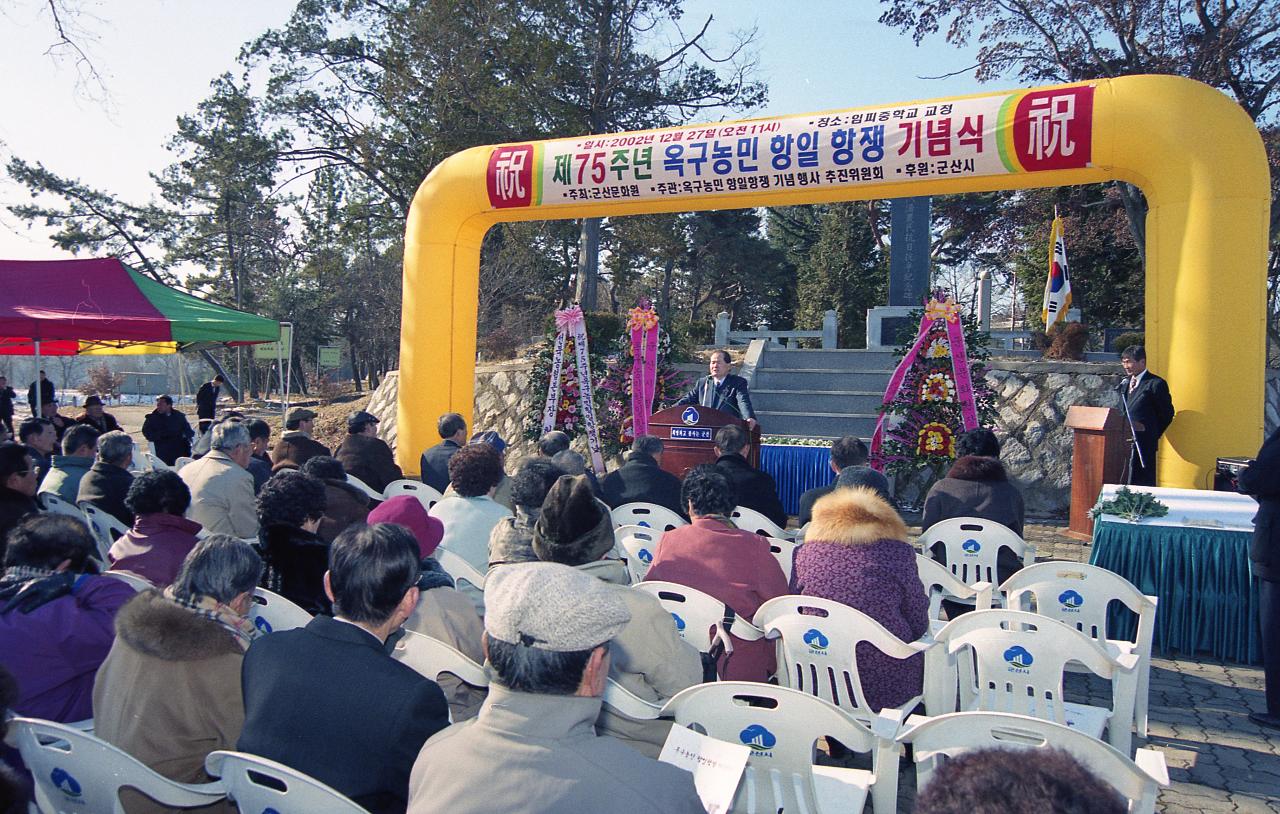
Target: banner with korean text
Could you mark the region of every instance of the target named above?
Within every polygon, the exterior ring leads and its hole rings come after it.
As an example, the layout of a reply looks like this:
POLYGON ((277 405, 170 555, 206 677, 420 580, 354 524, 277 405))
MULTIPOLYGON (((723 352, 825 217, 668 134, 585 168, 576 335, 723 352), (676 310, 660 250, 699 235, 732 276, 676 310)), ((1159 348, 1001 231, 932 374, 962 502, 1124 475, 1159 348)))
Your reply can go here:
POLYGON ((592 136, 495 147, 489 157, 487 179, 489 202, 493 208, 549 206, 599 200, 655 199, 800 187, 823 188, 934 178, 986 176, 1088 167, 1092 156, 1094 86, 1088 85, 939 101, 731 123, 696 125, 650 132, 592 136))

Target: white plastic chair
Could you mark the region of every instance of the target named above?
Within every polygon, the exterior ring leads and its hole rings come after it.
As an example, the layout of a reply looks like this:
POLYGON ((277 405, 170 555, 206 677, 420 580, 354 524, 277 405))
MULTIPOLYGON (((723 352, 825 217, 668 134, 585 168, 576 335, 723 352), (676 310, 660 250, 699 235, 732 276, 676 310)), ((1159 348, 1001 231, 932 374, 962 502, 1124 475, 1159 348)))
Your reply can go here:
POLYGON ((440 675, 446 673, 456 677, 465 684, 475 687, 489 687, 489 678, 485 668, 448 644, 416 632, 406 630, 394 647, 392 657, 433 681, 438 681, 440 675))
POLYGON ((78 506, 88 520, 91 529, 96 537, 101 561, 109 565, 108 553, 115 540, 131 530, 113 516, 98 508, 88 501, 79 501, 78 506))
POLYGON ((372 499, 379 501, 385 500, 383 493, 378 492, 358 478, 348 473, 346 476, 347 483, 355 487, 372 499))
POLYGON ((53 492, 39 492, 38 497, 46 512, 66 515, 79 520, 92 530, 91 526, 84 512, 77 506, 64 500, 53 492))
POLYGON ((194 458, 187 456, 180 456, 175 459, 175 463, 173 467, 174 471, 180 471, 186 465, 194 461, 194 458))
POLYGON ((173 469, 157 456, 150 452, 143 452, 141 457, 145 460, 147 469, 155 471, 164 471, 173 469))
POLYGON ((606 684, 603 696, 603 704, 623 716, 636 720, 655 720, 662 714, 662 705, 644 700, 627 689, 610 677, 606 679, 606 684))
POLYGON ((457 582, 469 583, 476 591, 483 592, 485 585, 486 576, 477 570, 459 555, 442 547, 438 547, 433 554, 444 570, 457 582))
POLYGON ((72 726, 32 718, 14 718, 9 722, 10 734, 34 779, 36 804, 41 813, 76 812, 80 814, 124 814, 125 810, 119 799, 119 791, 126 787, 135 789, 163 806, 174 808, 190 808, 208 805, 225 798, 222 783, 192 784, 179 783, 165 778, 122 750, 72 726))
POLYGON ((676 513, 662 506, 654 504, 639 502, 631 502, 613 509, 610 514, 614 526, 637 525, 663 532, 689 524, 676 513))
POLYGON ((655 581, 644 581, 631 587, 654 595, 667 611, 671 614, 680 637, 703 653, 709 652, 717 639, 724 639, 727 644, 726 632, 747 641, 762 639, 763 633, 746 619, 736 615, 719 600, 701 591, 671 582, 655 581))
POLYGON ((152 583, 139 575, 126 571, 107 570, 102 572, 102 575, 119 580, 128 584, 138 592, 142 592, 157 587, 152 583))
POLYGON ((896 783, 878 782, 886 768, 896 769, 896 761, 891 759, 900 722, 891 712, 875 718, 870 729, 827 702, 795 690, 759 683, 734 681, 698 685, 681 691, 664 706, 662 715, 674 717, 677 724, 705 732, 709 737, 749 746, 751 752, 731 809, 732 813, 829 811, 855 813, 862 811, 870 791, 876 812, 894 812, 896 783), (813 766, 819 737, 832 737, 851 750, 872 755, 872 771, 813 766))
MULTIPOLYGON (((919 653, 927 654, 935 645, 929 638, 909 643, 902 641, 871 617, 855 609, 831 600, 806 596, 783 596, 768 601, 759 608, 752 623, 777 642, 778 679, 781 685, 822 698, 867 724, 876 714, 870 707, 863 692, 858 666, 857 646, 865 642, 891 658, 904 659, 919 653), (804 614, 802 610, 816 610, 819 614, 804 614)), ((902 716, 909 714, 924 698, 923 691, 896 708, 902 716)))
MULTIPOLYGON (((1034 717, 1004 713, 978 712, 958 712, 931 718, 910 718, 897 739, 899 743, 911 745, 917 773, 917 793, 925 787, 942 759, 960 755, 971 750, 990 748, 1027 750, 1029 762, 1035 760, 1035 751, 1051 747, 1064 749, 1095 775, 1110 785, 1131 802, 1128 810, 1134 814, 1154 814, 1158 789, 1169 784, 1164 755, 1153 749, 1138 749, 1133 760, 1113 747, 1066 726, 1034 717)), ((882 777, 897 776, 886 767, 882 777)), ((898 753, 895 749, 892 758, 896 762, 898 753)))
POLYGON ((960 517, 942 521, 931 526, 917 541, 922 554, 928 557, 935 545, 942 544, 947 561, 946 568, 961 581, 971 586, 979 582, 998 584, 997 559, 1000 547, 1009 548, 1022 559, 1024 567, 1035 563, 1035 547, 1007 527, 995 522, 976 517, 960 517))
POLYGON ((312 615, 292 601, 265 588, 257 587, 254 591, 249 616, 258 630, 264 633, 270 633, 304 627, 313 619, 312 615))
POLYGON ((273 812, 277 814, 312 814, 319 811, 328 814, 368 814, 367 810, 332 788, 309 776, 276 762, 250 754, 228 751, 215 751, 208 755, 205 762, 206 771, 212 776, 220 777, 228 798, 234 801, 240 812, 273 812))
POLYGON ((660 531, 635 525, 627 525, 615 530, 616 545, 621 549, 626 561, 632 584, 643 582, 657 552, 657 547, 662 535, 660 531))
POLYGON ((442 494, 429 485, 408 479, 401 479, 388 484, 383 493, 385 499, 403 495, 411 495, 417 498, 428 511, 437 503, 444 499, 442 494))
POLYGON ((769 537, 768 541, 771 553, 778 562, 786 579, 790 582, 793 570, 795 551, 800 547, 800 543, 784 538, 769 537))
POLYGON ((947 599, 973 605, 975 610, 986 610, 992 608, 992 595, 993 587, 990 582, 981 581, 968 585, 950 572, 947 567, 925 555, 916 553, 917 570, 921 581, 930 597, 929 616, 931 633, 935 633, 946 624, 942 607, 943 600, 947 599))
POLYGON ((1145 595, 1126 579, 1108 570, 1095 566, 1071 562, 1050 561, 1023 568, 1000 586, 1008 608, 1033 612, 1053 618, 1075 628, 1104 646, 1113 657, 1127 652, 1137 656, 1139 673, 1134 726, 1138 736, 1146 737, 1148 724, 1148 701, 1152 646, 1158 597, 1145 595), (1138 616, 1135 640, 1112 639, 1107 636, 1107 614, 1111 601, 1119 602, 1138 616))
MULTIPOLYGON (((947 656, 947 672, 957 676, 961 709, 1025 714, 1067 725, 1100 739, 1105 729, 1110 744, 1128 756, 1138 681, 1138 656, 1131 654, 1110 655, 1105 648, 1079 631, 1051 618, 1021 611, 991 610, 969 612, 946 624, 935 637, 947 656), (1069 662, 1074 662, 1112 683, 1112 708, 1064 702, 1063 674, 1069 662)), ((925 698, 930 713, 954 711, 954 694, 949 697, 925 698)), ((927 695, 942 683, 930 683, 926 689, 927 695)), ((945 671, 935 668, 935 675, 945 671)))
POLYGON ((742 506, 736 506, 730 514, 731 519, 737 528, 750 531, 761 536, 788 540, 792 539, 792 534, 779 526, 759 511, 742 506))

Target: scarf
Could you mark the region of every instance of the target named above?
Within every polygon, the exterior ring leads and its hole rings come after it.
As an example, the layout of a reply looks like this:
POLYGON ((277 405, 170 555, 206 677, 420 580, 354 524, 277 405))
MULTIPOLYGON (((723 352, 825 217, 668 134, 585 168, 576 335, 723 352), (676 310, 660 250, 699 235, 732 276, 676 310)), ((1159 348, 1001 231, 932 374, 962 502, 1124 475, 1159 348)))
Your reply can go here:
POLYGON ((163 590, 163 598, 201 618, 214 622, 231 634, 242 650, 247 650, 250 643, 261 634, 249 618, 241 615, 228 606, 210 597, 205 596, 177 597, 171 585, 163 590))
POLYGON ((27 566, 10 566, 0 580, 0 615, 15 610, 27 614, 58 598, 72 594, 75 586, 82 574, 71 572, 62 572, 27 566))
POLYGON ((429 556, 422 559, 420 565, 420 572, 417 584, 421 592, 441 587, 455 588, 455 582, 435 558, 429 556))

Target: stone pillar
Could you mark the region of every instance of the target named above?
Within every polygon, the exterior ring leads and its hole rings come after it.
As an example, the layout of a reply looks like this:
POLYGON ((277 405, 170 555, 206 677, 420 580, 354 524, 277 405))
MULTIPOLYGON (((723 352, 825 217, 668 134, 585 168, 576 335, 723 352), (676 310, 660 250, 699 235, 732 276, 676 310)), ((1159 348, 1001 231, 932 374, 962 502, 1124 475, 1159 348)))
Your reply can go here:
POLYGON ((717 347, 726 348, 729 343, 730 317, 728 313, 723 311, 717 314, 715 324, 714 343, 717 347))
POLYGON ((931 240, 929 196, 893 199, 891 203, 889 306, 920 307, 929 289, 931 240))
POLYGON ((837 312, 834 310, 827 310, 824 315, 822 327, 822 343, 821 347, 824 349, 833 349, 838 348, 838 331, 837 312))
POLYGON ((989 333, 991 329, 992 286, 988 270, 983 270, 978 277, 979 284, 977 313, 979 324, 979 330, 985 333, 989 333))

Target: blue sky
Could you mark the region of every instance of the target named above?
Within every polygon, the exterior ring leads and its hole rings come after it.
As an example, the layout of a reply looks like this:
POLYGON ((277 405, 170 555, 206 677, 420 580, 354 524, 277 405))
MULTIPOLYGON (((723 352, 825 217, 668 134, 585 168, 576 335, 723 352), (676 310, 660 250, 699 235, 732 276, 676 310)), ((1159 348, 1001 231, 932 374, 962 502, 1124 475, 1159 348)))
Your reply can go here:
MULTIPOLYGON (((291 0, 221 0, 213 3, 179 0, 84 0, 85 25, 97 39, 88 50, 105 79, 110 98, 106 106, 77 91, 76 69, 71 61, 56 62, 44 53, 55 37, 43 0, 13 0, 0 14, 0 159, 15 155, 135 201, 145 201, 155 193, 147 173, 160 170, 172 160, 164 148, 177 116, 189 112, 207 95, 209 82, 223 71, 238 72, 235 58, 242 43, 287 19, 295 3, 291 0)), ((972 55, 946 46, 938 36, 918 49, 909 39, 875 22, 881 7, 870 0, 803 2, 775 0, 690 0, 686 5, 686 29, 712 14, 721 43, 726 31, 757 26, 758 77, 770 85, 770 101, 760 115, 780 115, 999 89, 982 87, 968 74, 943 80, 923 79, 971 66, 972 55)), ((41 230, 29 230, 5 211, 0 211, 0 257, 15 259, 53 259, 66 256, 48 243, 41 230)), ((0 178, 0 207, 28 199, 23 190, 0 178)))

